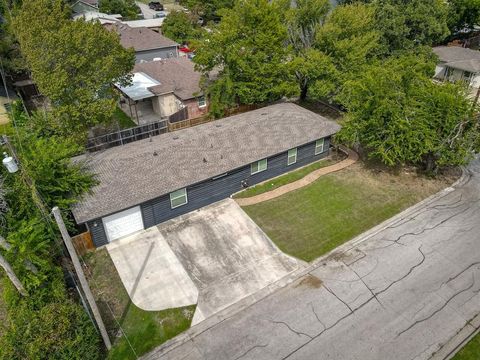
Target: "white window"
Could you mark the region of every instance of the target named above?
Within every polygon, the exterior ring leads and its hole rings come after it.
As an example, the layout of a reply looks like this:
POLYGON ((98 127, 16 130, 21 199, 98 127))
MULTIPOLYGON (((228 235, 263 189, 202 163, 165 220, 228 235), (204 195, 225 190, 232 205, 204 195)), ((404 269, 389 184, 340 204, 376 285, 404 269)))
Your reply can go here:
POLYGON ((201 96, 203 97, 199 97, 197 100, 198 102, 198 106, 201 108, 206 107, 206 101, 204 96, 201 96))
POLYGON ((315 144, 315 155, 317 155, 323 152, 324 150, 324 139, 319 139, 321 140, 317 140, 315 144))
POLYGON ((173 209, 186 204, 188 203, 187 193, 186 188, 184 188, 170 193, 171 208, 173 209))
POLYGON ((267 168, 267 159, 262 159, 264 160, 261 160, 251 164, 251 173, 252 175, 266 170, 267 168))
POLYGON ((295 164, 297 161, 297 148, 295 148, 288 151, 287 167, 289 165, 295 164))

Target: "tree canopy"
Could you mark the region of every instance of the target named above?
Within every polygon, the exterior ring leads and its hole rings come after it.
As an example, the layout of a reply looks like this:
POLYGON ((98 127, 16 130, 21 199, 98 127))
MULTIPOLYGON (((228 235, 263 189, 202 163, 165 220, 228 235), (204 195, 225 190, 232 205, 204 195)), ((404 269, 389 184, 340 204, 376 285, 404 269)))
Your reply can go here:
POLYGON ((196 17, 181 11, 171 11, 167 16, 162 24, 162 34, 169 38, 174 40, 180 44, 184 44, 190 42, 191 40, 198 39, 201 33, 201 30, 197 23, 196 17))
POLYGON ((104 29, 98 22, 73 21, 68 18, 68 9, 62 0, 40 0, 32 2, 25 2, 13 19, 13 25, 24 56, 34 79, 41 93, 48 97, 51 103, 57 130, 61 134, 83 136, 88 128, 111 119, 116 107, 117 94, 112 91, 111 83, 125 83, 129 82, 129 72, 134 64, 134 50, 126 50, 121 46, 117 35, 104 29))
POLYGON ((104 13, 111 14, 121 14, 124 19, 129 20, 136 20, 138 17, 138 15, 141 11, 139 7, 136 4, 134 0, 101 0, 99 3, 99 11, 104 13))
POLYGON ((440 85, 433 83, 431 79, 435 65, 431 58, 414 54, 406 54, 365 66, 363 71, 355 80, 348 80, 339 98, 348 111, 338 138, 352 145, 359 145, 365 150, 369 157, 377 159, 389 166, 409 163, 423 166, 431 172, 443 165, 453 165, 464 164, 471 156, 473 150, 478 150, 479 142, 478 121, 474 115, 471 102, 466 96, 464 87, 460 84, 447 83, 440 85))
POLYGON ((455 33, 464 30, 473 30, 476 25, 480 25, 480 0, 449 0, 450 14, 448 21, 449 26, 452 33, 455 33))
POLYGON ((218 20, 222 15, 220 10, 233 8, 235 0, 182 0, 181 3, 183 4, 195 14, 203 17, 203 19, 207 22, 214 20, 218 20))
POLYGON ((218 26, 213 29, 197 47, 196 55, 194 59, 199 69, 207 76, 214 70, 218 72, 215 83, 207 90, 212 99, 211 106, 212 111, 221 114, 224 107, 235 103, 251 104, 268 102, 277 99, 285 93, 287 76, 286 61, 289 49, 286 45, 288 36, 287 31, 283 23, 282 8, 278 1, 258 0, 238 0, 233 9, 225 9, 221 11, 222 20, 218 26))

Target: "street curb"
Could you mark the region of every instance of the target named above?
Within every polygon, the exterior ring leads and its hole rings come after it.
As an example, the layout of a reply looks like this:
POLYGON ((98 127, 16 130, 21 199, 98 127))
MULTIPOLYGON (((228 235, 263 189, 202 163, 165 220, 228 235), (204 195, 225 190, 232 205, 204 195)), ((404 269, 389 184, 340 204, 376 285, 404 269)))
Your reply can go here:
POLYGON ((463 328, 449 340, 441 346, 439 350, 434 353, 428 360, 449 360, 453 358, 456 354, 459 351, 474 337, 480 332, 480 314, 479 314, 471 320, 467 322, 463 328))
POLYGON ((385 228, 403 220, 433 202, 446 196, 457 188, 462 186, 467 183, 472 174, 466 168, 462 167, 462 174, 460 178, 450 186, 406 209, 398 214, 343 244, 326 254, 318 258, 312 262, 307 267, 298 269, 255 293, 248 296, 220 311, 212 316, 193 326, 184 332, 160 345, 149 353, 142 356, 138 359, 157 359, 156 354, 161 353, 163 355, 167 354, 183 344, 193 340, 193 338, 228 319, 243 310, 262 300, 278 290, 290 284, 321 266, 327 258, 348 252, 381 231, 385 228))

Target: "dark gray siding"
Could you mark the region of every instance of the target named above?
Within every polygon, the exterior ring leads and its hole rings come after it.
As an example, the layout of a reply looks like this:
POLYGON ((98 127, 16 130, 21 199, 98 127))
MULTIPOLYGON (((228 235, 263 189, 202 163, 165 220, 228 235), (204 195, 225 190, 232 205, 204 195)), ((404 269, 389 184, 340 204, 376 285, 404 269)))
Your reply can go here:
POLYGON ((91 221, 87 222, 87 227, 88 229, 91 233, 93 241, 96 247, 99 247, 107 244, 108 242, 104 228, 103 224, 102 219, 96 219, 91 221))
POLYGON ((142 60, 147 61, 151 61, 155 58, 160 58, 164 59, 169 58, 174 58, 178 57, 177 47, 175 46, 170 46, 172 47, 167 47, 159 49, 147 50, 143 51, 139 51, 135 53, 136 61, 136 63, 138 63, 142 60))
MULTIPOLYGON (((214 179, 210 179, 187 187, 188 204, 172 209, 170 207, 170 199, 169 194, 161 196, 145 203, 141 204, 142 215, 145 228, 148 228, 180 215, 184 214, 228 197, 232 194, 241 190, 242 188, 241 184, 242 180, 247 180, 250 186, 264 181, 323 158, 327 156, 330 143, 330 139, 325 137, 324 152, 314 156, 315 146, 315 142, 310 143, 297 148, 297 162, 287 167, 287 152, 282 153, 269 158, 267 162, 267 170, 253 175, 250 174, 250 164, 238 169, 229 172, 224 176, 214 179)), ((108 243, 106 237, 101 219, 96 221, 97 227, 90 225, 93 221, 88 223, 94 242, 97 247, 108 243)))

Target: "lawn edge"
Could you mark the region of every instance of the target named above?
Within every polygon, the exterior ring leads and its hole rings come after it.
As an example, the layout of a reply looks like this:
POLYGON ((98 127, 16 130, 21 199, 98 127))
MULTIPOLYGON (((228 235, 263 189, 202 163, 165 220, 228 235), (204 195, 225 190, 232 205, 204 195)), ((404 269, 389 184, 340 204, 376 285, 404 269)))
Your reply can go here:
POLYGON ((262 289, 233 304, 201 322, 193 326, 184 332, 167 341, 148 353, 138 358, 143 360, 152 359, 157 359, 159 355, 165 355, 174 351, 180 346, 190 341, 194 347, 192 339, 213 327, 229 319, 239 312, 251 306, 267 297, 278 290, 290 284, 321 266, 325 260, 335 254, 336 255, 347 252, 373 236, 385 228, 405 219, 405 218, 431 203, 442 198, 457 188, 467 184, 473 174, 469 170, 462 166, 461 168, 462 174, 459 179, 451 185, 404 210, 396 215, 390 218, 316 259, 311 262, 309 266, 294 271, 284 277, 262 289))

